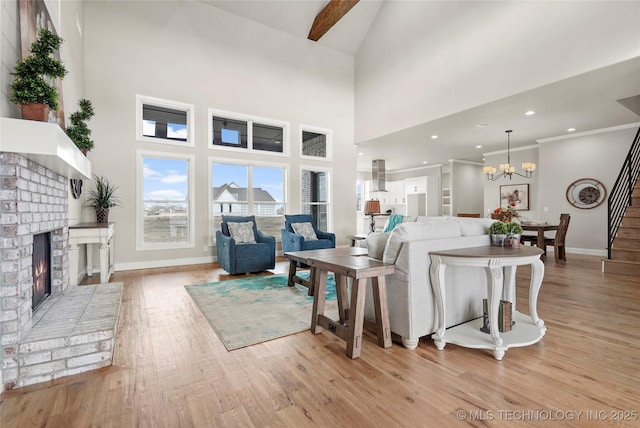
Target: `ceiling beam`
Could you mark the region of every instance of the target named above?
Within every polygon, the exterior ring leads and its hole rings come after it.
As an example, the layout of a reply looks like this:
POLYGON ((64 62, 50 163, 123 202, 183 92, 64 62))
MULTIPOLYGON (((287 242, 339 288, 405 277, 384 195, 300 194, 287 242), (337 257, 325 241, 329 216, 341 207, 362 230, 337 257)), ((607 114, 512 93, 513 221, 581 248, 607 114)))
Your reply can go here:
POLYGON ((358 0, 330 0, 329 2, 315 18, 307 39, 317 41, 330 29, 354 6, 360 1, 358 0))

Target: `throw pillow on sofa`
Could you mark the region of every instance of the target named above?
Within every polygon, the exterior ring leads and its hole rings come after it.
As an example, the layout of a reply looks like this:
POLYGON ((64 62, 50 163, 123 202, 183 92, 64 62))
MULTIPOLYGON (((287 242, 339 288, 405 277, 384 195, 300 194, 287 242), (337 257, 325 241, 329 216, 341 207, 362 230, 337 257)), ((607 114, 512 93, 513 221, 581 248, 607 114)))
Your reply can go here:
POLYGON ((382 260, 386 244, 388 239, 390 235, 390 231, 385 233, 373 233, 369 235, 365 238, 366 247, 368 251, 368 256, 375 259, 382 260))

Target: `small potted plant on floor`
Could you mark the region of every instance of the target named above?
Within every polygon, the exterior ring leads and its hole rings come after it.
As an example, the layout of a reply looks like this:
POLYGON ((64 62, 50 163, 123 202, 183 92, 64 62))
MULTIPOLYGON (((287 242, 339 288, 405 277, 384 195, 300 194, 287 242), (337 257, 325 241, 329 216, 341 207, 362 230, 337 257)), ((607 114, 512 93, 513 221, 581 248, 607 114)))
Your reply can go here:
POLYGON ((18 61, 12 75, 16 77, 11 85, 11 100, 22 107, 22 119, 48 121, 49 109, 58 110, 58 94, 56 88, 45 79, 63 78, 67 73, 63 63, 53 57, 53 51, 59 48, 63 40, 57 35, 46 29, 41 29, 36 40, 31 44, 30 55, 18 61))
POLYGON ((116 206, 121 206, 119 197, 115 195, 118 187, 113 184, 106 178, 102 176, 95 176, 94 181, 94 187, 89 190, 89 195, 87 199, 84 203, 85 206, 95 208, 96 212, 96 221, 99 223, 108 223, 109 209, 116 206))
POLYGON ((504 242, 506 238, 507 230, 507 225, 500 221, 495 221, 490 225, 489 230, 489 234, 491 238, 491 245, 496 246, 504 246, 504 242))
POLYGON ((506 224, 507 234, 505 242, 505 246, 509 246, 515 248, 520 248, 520 237, 523 232, 523 229, 520 223, 515 222, 511 222, 506 224))
POLYGON ((66 132, 67 136, 71 139, 86 157, 87 152, 93 149, 94 145, 94 141, 90 139, 91 131, 88 127, 86 121, 90 120, 94 115, 94 112, 91 101, 82 98, 79 102, 79 110, 70 115, 70 120, 71 124, 67 127, 66 132))

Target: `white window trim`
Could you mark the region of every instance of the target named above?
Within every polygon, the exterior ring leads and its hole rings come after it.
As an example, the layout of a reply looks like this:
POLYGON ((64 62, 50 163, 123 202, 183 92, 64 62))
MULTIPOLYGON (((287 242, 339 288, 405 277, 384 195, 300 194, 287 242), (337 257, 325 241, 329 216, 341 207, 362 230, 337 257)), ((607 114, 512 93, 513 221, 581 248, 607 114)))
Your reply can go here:
POLYGON ((195 110, 194 105, 180 102, 151 97, 138 94, 136 96, 136 140, 139 141, 164 144, 183 147, 195 147, 195 110), (144 104, 184 111, 187 113, 187 142, 182 142, 161 138, 144 136, 142 128, 143 116, 143 106, 144 104))
POLYGON ((283 157, 289 157, 290 137, 290 123, 285 121, 242 114, 213 108, 209 108, 207 117, 208 125, 208 144, 209 149, 234 152, 258 154, 263 155, 283 157), (212 121, 213 115, 230 119, 247 121, 247 148, 241 148, 213 145, 213 125, 212 121), (283 149, 282 153, 253 149, 253 122, 261 124, 280 127, 283 127, 283 149))
POLYGON ((308 165, 300 165, 299 170, 299 175, 298 186, 299 206, 297 212, 302 212, 302 207, 303 203, 301 195, 302 195, 302 182, 303 178, 302 175, 305 170, 317 172, 325 172, 328 174, 327 181, 327 200, 326 204, 328 208, 327 213, 327 231, 333 231, 333 168, 329 167, 325 167, 308 165))
POLYGON ((195 184, 194 182, 195 156, 166 152, 162 152, 143 150, 136 150, 136 251, 190 248, 194 248, 195 230, 195 184), (188 241, 183 243, 143 243, 144 231, 144 169, 143 158, 148 157, 181 160, 186 160, 188 163, 188 200, 187 198, 188 212, 189 234, 188 241))
MULTIPOLYGON (((212 164, 226 164, 242 166, 262 167, 266 167, 283 169, 284 173, 283 182, 283 195, 284 201, 282 202, 285 214, 287 211, 289 196, 289 165, 282 163, 275 163, 260 161, 244 161, 232 159, 222 159, 218 157, 208 156, 208 181, 207 185, 208 191, 208 213, 209 235, 209 246, 216 246, 215 232, 212 220, 213 211, 212 176, 212 164)), ((253 178, 251 169, 249 169, 249 174, 248 178, 252 183, 253 178)), ((250 194, 248 203, 253 203, 252 198, 250 194)), ((276 236, 276 242, 281 240, 281 236, 276 236)))
POLYGON ((333 131, 330 129, 318 127, 310 125, 300 124, 298 136, 299 136, 299 155, 301 159, 305 159, 325 161, 329 162, 333 161, 333 131), (326 136, 326 157, 321 157, 305 155, 303 153, 303 131, 314 132, 314 133, 323 134, 326 136))

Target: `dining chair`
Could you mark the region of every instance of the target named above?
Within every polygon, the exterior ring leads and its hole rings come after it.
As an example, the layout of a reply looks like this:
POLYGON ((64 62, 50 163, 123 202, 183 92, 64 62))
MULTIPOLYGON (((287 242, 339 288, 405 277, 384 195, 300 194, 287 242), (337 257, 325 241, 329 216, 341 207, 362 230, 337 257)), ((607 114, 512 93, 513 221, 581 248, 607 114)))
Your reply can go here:
MULTIPOLYGON (((554 237, 550 238, 545 237, 544 242, 544 254, 546 257, 546 246, 554 246, 554 251, 555 261, 561 260, 566 261, 565 242, 571 215, 567 213, 562 213, 560 216, 560 221, 554 237)), ((537 235, 521 235, 521 242, 529 242, 533 245, 537 245, 537 235)))

